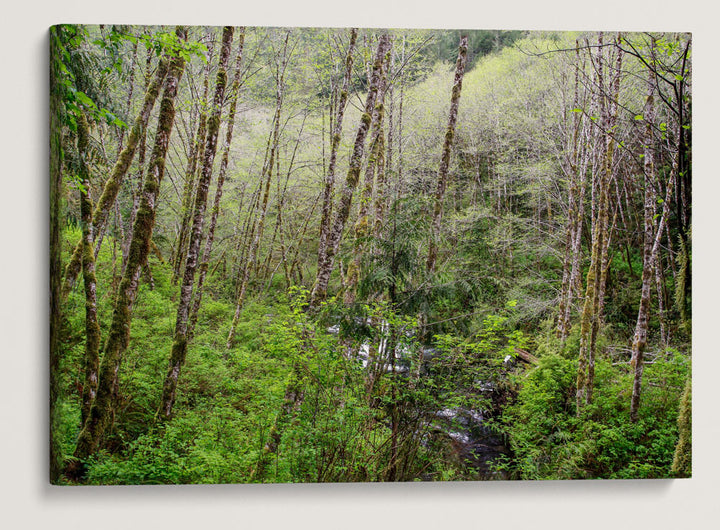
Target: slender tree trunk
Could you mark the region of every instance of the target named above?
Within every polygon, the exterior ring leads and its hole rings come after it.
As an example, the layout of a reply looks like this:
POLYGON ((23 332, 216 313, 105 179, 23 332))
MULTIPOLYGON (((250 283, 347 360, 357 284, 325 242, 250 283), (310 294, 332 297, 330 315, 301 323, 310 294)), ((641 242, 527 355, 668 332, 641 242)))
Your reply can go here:
MULTIPOLYGON (((403 115, 404 99, 405 77, 405 69, 403 65, 401 72, 399 83, 400 83, 400 92, 398 113, 397 126, 397 147, 398 151, 397 174, 397 182, 398 194, 401 194, 403 187, 403 169, 404 165, 403 150, 403 115)), ((404 65, 405 59, 405 37, 403 35, 401 57, 401 64, 404 65)))
MULTIPOLYGON (((580 272, 581 250, 581 240, 584 212, 585 173, 587 169, 588 142, 587 123, 582 113, 573 112, 572 155, 567 165, 569 178, 568 201, 568 219, 566 237, 566 243, 560 299, 557 331, 557 335, 562 342, 566 339, 570 331, 571 323, 571 313, 575 295, 579 294, 577 288, 580 272)), ((580 71, 585 69, 585 63, 580 61, 579 42, 576 41, 576 57, 575 86, 573 109, 577 109, 581 104, 579 76, 580 71)))
POLYGON ((291 264, 289 273, 292 279, 294 277, 294 273, 297 271, 299 277, 297 283, 302 283, 302 271, 297 267, 299 260, 299 256, 302 244, 306 240, 306 236, 310 220, 311 220, 318 203, 320 199, 321 195, 317 195, 307 215, 305 216, 305 220, 301 228, 292 239, 296 242, 293 257, 290 261, 291 264))
POLYGON ((195 139, 190 148, 183 192, 182 217, 173 264, 173 284, 177 284, 178 279, 183 275, 182 267, 187 257, 188 238, 193 218, 192 204, 196 189, 196 177, 198 162, 204 160, 207 136, 208 99, 209 94, 212 48, 212 43, 210 46, 203 84, 203 94, 200 103, 200 115, 198 121, 198 127, 195 139))
POLYGON ((285 206, 287 195, 287 191, 291 175, 294 167, 298 149, 303 139, 303 132, 308 114, 304 114, 302 122, 297 134, 298 134, 286 172, 284 183, 281 188, 279 159, 276 165, 276 173, 278 177, 276 180, 276 191, 277 197, 276 201, 277 217, 264 269, 262 276, 262 280, 267 282, 266 290, 270 287, 274 274, 282 263, 284 269, 285 277, 288 289, 291 285, 287 263, 287 251, 284 240, 283 222, 283 210, 285 206), (275 243, 279 235, 280 243, 281 258, 272 272, 270 270, 275 243))
POLYGON ((232 141, 237 103, 239 94, 245 27, 240 27, 239 44, 232 86, 230 92, 230 108, 228 113, 226 135, 219 171, 216 192, 207 235, 206 243, 198 273, 198 279, 188 325, 188 340, 192 339, 202 299, 204 282, 208 271, 217 221, 220 211, 220 203, 229 160, 230 149, 232 141))
POLYGON ((617 210, 618 204, 614 205, 612 224, 610 220, 610 187, 614 179, 618 178, 616 174, 617 136, 617 125, 622 67, 622 50, 618 45, 621 38, 619 33, 612 49, 615 54, 615 63, 614 70, 609 75, 610 81, 609 94, 605 96, 607 100, 607 115, 605 133, 605 139, 606 149, 604 161, 604 184, 601 193, 605 195, 603 209, 599 211, 598 225, 600 232, 600 251, 595 299, 594 317, 592 322, 591 339, 588 361, 586 396, 586 403, 591 403, 594 384, 596 348, 597 338, 604 319, 605 293, 608 275, 610 242, 616 227, 617 210))
MULTIPOLYGON (((645 119, 647 123, 644 141, 645 145, 644 160, 645 187, 644 222, 643 267, 641 295, 635 332, 632 347, 631 363, 634 373, 633 389, 631 398, 630 417, 631 422, 637 422, 640 403, 643 368, 643 356, 647 341, 647 334, 649 313, 651 284, 653 280, 657 281, 657 265, 659 261, 659 251, 665 225, 665 221, 668 215, 673 191, 673 178, 668 179, 666 190, 659 221, 655 221, 656 216, 655 207, 657 200, 654 190, 655 182, 654 154, 652 148, 652 121, 654 117, 653 101, 654 93, 654 85, 651 81, 645 112, 645 119)), ((662 310, 662 291, 658 289, 659 309, 662 310)), ((661 327, 661 341, 664 339, 661 327)), ((659 315, 662 323, 663 315, 659 315)))
POLYGON ((352 72, 353 60, 353 55, 357 39, 358 29, 353 27, 350 32, 350 40, 345 61, 345 71, 342 87, 337 105, 337 114, 332 123, 331 135, 330 158, 324 184, 318 252, 318 270, 326 258, 327 242, 330 230, 330 222, 332 211, 332 199, 335 177, 338 150, 341 138, 344 113, 349 95, 349 89, 352 72))
MULTIPOLYGON (((255 209, 258 204, 258 196, 260 195, 262 187, 262 182, 259 182, 257 186, 250 196, 246 214, 244 220, 241 224, 242 203, 243 197, 241 196, 234 236, 236 240, 232 261, 233 293, 236 298, 239 292, 240 282, 243 272, 241 268, 245 261, 245 255, 250 237, 251 226, 254 226, 254 217, 255 209)), ((245 189, 243 188, 243 196, 245 189)))
POLYGON ((222 108, 227 82, 227 67, 231 51, 234 28, 226 25, 223 30, 215 92, 208 122, 207 135, 202 168, 196 191, 192 228, 178 306, 174 336, 168 370, 163 387, 161 408, 158 413, 159 418, 165 420, 170 418, 175 400, 178 380, 187 353, 188 331, 188 319, 199 252, 203 231, 204 219, 221 121, 222 108))
POLYGON ((641 293, 638 314, 632 347, 631 366, 634 376, 630 410, 630 422, 637 422, 640 402, 642 377, 644 365, 643 357, 647 342, 648 321, 651 295, 651 284, 653 277, 653 269, 655 262, 652 252, 655 237, 653 219, 655 212, 656 197, 653 188, 655 177, 653 138, 654 107, 653 103, 654 93, 654 84, 651 79, 649 92, 644 111, 644 118, 646 123, 644 139, 644 218, 643 263, 641 293))
POLYGON ((364 240, 374 232, 374 222, 369 218, 372 204, 375 173, 382 174, 384 180, 384 136, 383 131, 384 109, 384 98, 388 83, 387 74, 392 49, 388 48, 381 67, 380 80, 376 102, 372 117, 371 129, 372 133, 370 141, 369 154, 366 167, 358 214, 354 229, 354 253, 353 260, 348 267, 345 289, 345 303, 349 305, 354 303, 361 270, 361 259, 364 251, 367 246, 364 240))
MULTIPOLYGON (((258 264, 258 269, 257 274, 258 278, 264 282, 269 278, 268 285, 272 279, 272 275, 270 271, 273 253, 275 248, 275 243, 279 234, 282 241, 283 209, 285 205, 287 190, 291 175, 294 167, 298 149, 303 140, 303 133, 307 116, 307 112, 303 116, 303 120, 297 133, 297 137, 293 149, 288 165, 284 182, 281 187, 280 175, 281 171, 279 157, 276 157, 276 167, 275 172, 278 178, 276 180, 276 191, 277 197, 276 201, 277 217, 269 247, 267 256, 262 267, 258 264)), ((281 253, 284 253, 283 246, 281 242, 281 253)), ((275 271, 281 266, 279 261, 275 271)))
MULTIPOLYGON (((138 143, 144 133, 151 112, 159 93, 168 70, 169 57, 165 56, 159 62, 154 80, 146 92, 142 108, 135 121, 127 140, 127 144, 120 154, 105 184, 103 192, 96 206, 92 216, 94 225, 94 234, 98 234, 104 229, 111 207, 115 202, 125 175, 128 171, 138 143)), ((62 295, 64 299, 72 288, 81 268, 82 254, 82 240, 76 246, 70 261, 66 268, 62 295)))
POLYGON ((335 255, 337 254, 345 225, 349 216, 353 195, 359 179, 364 149, 364 142, 372 121, 372 114, 377 96, 380 79, 380 73, 386 52, 390 45, 390 36, 384 33, 380 36, 373 66, 373 70, 363 113, 357 133, 346 179, 341 195, 332 230, 328 236, 327 248, 325 258, 318 270, 314 286, 311 295, 310 306, 315 307, 325 299, 330 276, 333 268, 335 255))
POLYGON ((79 173, 84 189, 80 191, 80 199, 82 234, 83 250, 82 261, 85 295, 85 373, 82 391, 81 412, 81 425, 85 423, 96 395, 98 383, 100 336, 100 329, 97 316, 97 306, 95 264, 93 246, 92 202, 90 198, 90 173, 87 161, 89 155, 88 148, 89 137, 88 124, 85 116, 81 114, 77 120, 77 147, 80 160, 79 173))
MULTIPOLYGON (((145 164, 147 137, 147 129, 144 127, 139 142, 137 160, 136 182, 131 184, 132 204, 132 208, 129 225, 131 229, 134 224, 138 209, 142 190, 144 168, 145 164)), ((148 47, 146 57, 144 92, 147 92, 152 77, 151 72, 153 50, 148 47)), ((132 229, 127 231, 122 250, 122 275, 124 273, 127 263, 130 245, 132 229)))
MULTIPOLYGON (((387 106, 388 110, 387 129, 387 141, 384 132, 381 136, 383 140, 382 155, 384 165, 378 169, 376 188, 375 213, 375 221, 373 233, 374 237, 378 237, 381 231, 385 221, 385 211, 389 197, 387 191, 387 176, 392 174, 393 170, 393 155, 394 125, 393 121, 394 111, 394 83, 388 83, 386 98, 389 102, 387 106)), ((388 78, 391 79, 396 75, 395 66, 395 52, 392 53, 388 72, 388 78)))
MULTIPOLYGON (((299 136, 286 174, 286 178, 282 190, 280 186, 280 179, 276 179, 277 189, 276 187, 277 198, 276 202, 277 212, 277 217, 273 236, 273 240, 268 253, 268 258, 264 277, 265 283, 264 292, 270 289, 275 274, 278 269, 282 265, 284 269, 284 274, 288 290, 291 284, 287 260, 287 249, 285 244, 283 212, 287 193, 287 189, 297 148, 299 145, 300 138, 299 136), (274 241, 279 236, 280 242, 280 249, 281 255, 277 265, 271 272, 270 270, 271 258, 274 246, 274 241)), ((280 168, 277 168, 278 176, 280 168)))
POLYGON ((655 271, 655 281, 658 306, 658 317, 660 328, 660 340, 662 345, 666 347, 669 343, 669 340, 665 310, 666 302, 665 277, 662 258, 658 252, 655 257, 654 269, 655 271))
POLYGON ((265 185, 256 229, 244 265, 235 311, 226 343, 226 349, 230 349, 234 340, 235 332, 243 308, 250 272, 256 264, 259 245, 263 234, 273 170, 279 144, 280 126, 280 119, 284 93, 284 77, 288 59, 287 50, 289 31, 285 38, 283 55, 277 67, 276 75, 277 81, 276 106, 273 122, 274 126, 268 152, 261 174, 261 185, 265 185))
POLYGON ((460 42, 450 106, 449 118, 442 151, 440 167, 438 171, 434 206, 426 267, 428 273, 434 274, 436 266, 437 256, 445 192, 448 184, 448 174, 452 145, 454 138, 459 104, 466 61, 468 40, 466 36, 462 36, 460 42))
POLYGON ((374 237, 378 237, 384 222, 385 212, 385 203, 387 200, 386 185, 387 187, 386 161, 386 146, 384 129, 381 122, 378 139, 376 173, 375 199, 374 206, 375 216, 372 233, 374 237))
MULTIPOLYGON (((146 173, 141 204, 134 224, 128 264, 118 291, 111 325, 100 368, 98 392, 87 419, 80 433, 74 455, 81 461, 96 452, 111 420, 115 402, 113 391, 117 383, 121 361, 129 342, 132 306, 136 298, 140 271, 147 258, 150 246, 150 241, 155 220, 156 204, 159 188, 164 172, 168 146, 174 122, 175 110, 174 104, 180 79, 184 68, 184 61, 181 56, 171 58, 165 82, 151 162, 146 173)), ((187 28, 178 26, 175 33, 183 42, 187 37, 187 28)))
MULTIPOLYGON (((129 116, 130 112, 135 83, 135 70, 137 59, 138 47, 140 40, 136 39, 133 46, 133 52, 131 60, 131 64, 129 74, 129 83, 127 96, 125 106, 127 116, 129 116)), ((118 144, 118 151, 122 151, 125 133, 125 128, 119 128, 118 135, 119 133, 118 144)))
POLYGON ((245 194, 249 183, 246 181, 240 184, 240 190, 238 200, 237 214, 236 221, 234 225, 232 238, 235 242, 233 260, 231 264, 231 269, 235 272, 237 263, 236 262, 241 245, 241 233, 242 219, 241 214, 243 210, 244 206, 245 194))
POLYGON ((580 326, 580 347, 578 369, 576 398, 577 414, 580 415, 583 407, 591 402, 594 382, 596 343, 600 327, 602 296, 606 274, 604 269, 607 261, 607 244, 609 236, 609 190, 613 176, 613 162, 616 143, 615 132, 615 124, 617 116, 617 99, 619 92, 621 51, 615 46, 617 66, 608 91, 604 91, 602 33, 599 38, 600 51, 598 53, 596 83, 600 90, 599 98, 600 106, 599 112, 602 125, 602 133, 601 138, 604 142, 604 152, 602 156, 602 163, 593 200, 593 212, 597 217, 593 217, 592 246, 589 269, 587 275, 585 297, 580 326))

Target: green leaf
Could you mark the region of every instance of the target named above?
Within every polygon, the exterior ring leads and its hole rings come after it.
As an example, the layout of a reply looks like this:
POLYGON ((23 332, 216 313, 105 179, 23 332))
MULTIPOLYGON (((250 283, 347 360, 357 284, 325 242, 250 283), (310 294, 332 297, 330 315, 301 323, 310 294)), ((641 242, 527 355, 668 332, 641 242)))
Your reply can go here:
POLYGON ((76 100, 90 109, 95 109, 97 108, 95 104, 89 96, 80 91, 76 91, 75 94, 76 100))
POLYGON ((634 119, 637 121, 642 120, 644 119, 643 115, 639 114, 637 115, 635 115, 634 119))

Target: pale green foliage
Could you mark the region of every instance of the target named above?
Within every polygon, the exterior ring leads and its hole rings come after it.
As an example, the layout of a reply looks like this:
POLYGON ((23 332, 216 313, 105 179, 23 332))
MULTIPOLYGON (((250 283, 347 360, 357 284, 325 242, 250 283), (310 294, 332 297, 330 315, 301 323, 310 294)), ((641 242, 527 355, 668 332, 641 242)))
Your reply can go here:
MULTIPOLYGON (((589 98, 573 104, 575 38, 582 34, 529 34, 511 46, 479 59, 465 74, 440 232, 438 268, 432 276, 425 272, 431 199, 437 177, 452 81, 452 63, 435 61, 448 51, 449 36, 431 30, 394 31, 394 60, 409 59, 385 103, 387 160, 385 219, 375 234, 370 216, 364 238, 356 302, 347 308, 337 266, 329 289, 329 298, 314 311, 307 311, 308 289, 312 286, 317 253, 319 198, 328 162, 330 79, 338 81, 348 30, 294 28, 289 37, 279 144, 267 205, 267 216, 233 348, 225 349, 243 254, 254 218, 250 216, 271 132, 277 72, 286 29, 248 27, 234 138, 201 312, 178 387, 175 418, 157 426, 154 420, 172 338, 178 290, 172 285, 170 266, 151 254, 152 290, 144 270, 133 314, 130 343, 120 369, 119 400, 113 426, 101 450, 87 463, 89 484, 485 479, 474 453, 449 435, 467 428, 459 417, 442 417, 441 411, 482 412, 482 428, 502 435, 512 451, 493 463, 510 479, 668 477, 677 435, 678 402, 690 366, 675 307, 667 311, 673 348, 658 347, 656 315, 652 317, 640 420, 635 426, 626 421, 631 375, 624 352, 638 310, 638 170, 646 67, 629 59, 624 63, 617 134, 623 209, 613 236, 605 321, 598 334, 595 401, 578 417, 574 408, 579 333, 577 324, 563 343, 553 336, 568 216, 568 176, 561 164, 569 144, 570 126, 576 116, 598 127, 598 116, 592 116, 589 98), (400 95, 403 94, 402 135, 399 130, 400 95), (391 360, 386 348, 394 343, 397 357, 391 360)), ((189 110, 207 103, 197 101, 198 80, 186 75, 180 87, 177 134, 172 139, 152 240, 166 257, 175 253, 182 185, 177 169, 185 167, 189 132, 197 129, 189 110)), ((83 296, 76 287, 64 305, 58 436, 64 456, 70 455, 80 427, 78 390, 83 345, 83 296)), ((134 162, 108 226, 98 260, 99 323, 106 338, 122 258, 122 236, 128 237, 136 176, 143 174, 134 162)), ((367 84, 367 64, 378 32, 361 30, 335 176, 346 174, 367 84)), ((106 78, 125 78, 133 39, 168 51, 178 47, 169 34, 114 39, 114 30, 100 44, 81 39, 76 44, 107 53, 106 78)), ((658 168, 664 179, 671 170, 670 152, 675 133, 670 110, 658 110, 658 168)), ((105 176, 121 124, 110 119, 98 136, 94 176, 105 176)), ((75 90, 67 100, 103 120, 105 103, 90 91, 75 90)), ((75 194, 66 196, 66 250, 79 240, 75 194)), ((690 262, 672 264, 688 276, 673 277, 664 249, 665 288, 670 295, 688 278, 690 262)), ((201 72, 206 60, 197 46, 182 48, 191 72, 201 72)), ((675 40, 658 40, 658 53, 674 62, 683 49, 675 40)), ((114 86, 106 94, 108 102, 124 108, 127 86, 114 86)), ((352 244, 345 234, 337 258, 347 275, 352 244)), ((677 247, 677 219, 670 218, 671 242, 677 247)), ((129 114, 137 108, 140 91, 137 84, 129 114)), ((353 224, 359 201, 356 197, 347 226, 353 224)), ((689 398, 680 424, 688 426, 689 398)), ((592 199, 589 186, 585 224, 592 199)))

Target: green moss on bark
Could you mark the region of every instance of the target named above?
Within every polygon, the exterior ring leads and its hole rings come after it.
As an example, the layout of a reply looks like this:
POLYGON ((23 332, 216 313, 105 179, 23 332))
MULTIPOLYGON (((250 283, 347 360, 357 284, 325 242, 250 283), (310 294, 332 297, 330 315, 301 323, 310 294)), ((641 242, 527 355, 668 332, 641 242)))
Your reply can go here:
MULTIPOLYGON (((184 60, 180 57, 173 57, 165 82, 151 164, 146 173, 142 196, 142 201, 135 220, 127 265, 118 290, 112 321, 100 368, 97 396, 79 436, 74 456, 81 462, 97 451, 112 420, 121 361, 129 342, 132 308, 137 292, 139 274, 147 259, 155 216, 157 193, 164 170, 164 162, 174 122, 175 110, 174 104, 180 79, 184 68, 184 60)), ((187 36, 187 29, 181 26, 176 29, 177 36, 184 40, 187 36)))
POLYGON ((216 81, 212 113, 208 121, 208 132, 201 176, 198 182, 191 235, 181 290, 180 302, 178 306, 173 346, 171 352, 169 367, 164 383, 161 409, 159 415, 160 419, 169 419, 172 413, 180 372, 185 360, 187 349, 187 340, 188 319, 199 252, 203 231, 203 224, 214 159, 216 153, 221 119, 221 113, 227 79, 226 69, 229 59, 234 29, 227 25, 223 30, 222 44, 216 81))
MULTIPOLYGON (((124 178, 128 171, 138 144, 147 125, 151 112, 168 72, 169 59, 166 55, 159 62, 155 77, 146 92, 141 110, 134 123, 127 144, 120 154, 106 182, 102 193, 92 214, 94 226, 94 233, 99 233, 107 220, 111 207, 115 202, 124 178)), ((76 246, 69 262, 65 270, 62 297, 66 298, 74 284, 82 266, 82 240, 76 246)))
POLYGON ((681 399, 677 422, 678 426, 679 436, 674 455, 671 472, 675 476, 681 478, 689 478, 692 474, 692 388, 691 376, 688 375, 683 393, 681 399))

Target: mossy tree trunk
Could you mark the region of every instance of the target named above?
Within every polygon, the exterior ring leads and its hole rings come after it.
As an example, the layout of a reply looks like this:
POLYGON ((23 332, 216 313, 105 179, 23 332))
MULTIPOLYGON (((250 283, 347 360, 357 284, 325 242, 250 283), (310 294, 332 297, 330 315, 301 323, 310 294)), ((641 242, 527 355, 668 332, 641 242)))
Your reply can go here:
POLYGON ((176 284, 183 274, 182 267, 187 258, 188 238, 193 218, 192 204, 196 191, 196 175, 199 161, 204 159, 207 133, 208 102, 210 73, 214 46, 214 36, 209 32, 208 57, 204 77, 202 98, 199 103, 199 109, 198 127, 195 137, 190 146, 183 190, 183 199, 181 208, 182 216, 173 261, 173 272, 172 283, 176 284))
MULTIPOLYGON (((167 76, 164 80, 164 86, 151 160, 146 172, 141 201, 134 224, 128 263, 117 293, 110 330, 105 344, 103 357, 100 365, 98 391, 87 419, 80 433, 74 454, 81 462, 97 451, 111 422, 115 404, 114 390, 117 384, 122 357, 129 344, 132 308, 137 294, 140 272, 147 259, 155 218, 158 193, 164 173, 168 146, 174 123, 175 113, 175 100, 184 67, 184 59, 180 56, 170 58, 167 76)), ((187 27, 178 26, 175 35, 182 41, 187 40, 187 27)))
MULTIPOLYGON (((128 230, 122 248, 122 262, 121 275, 123 274, 127 265, 132 230, 131 229, 134 224, 138 209, 142 190, 143 176, 145 164, 147 145, 147 128, 144 128, 141 135, 137 149, 137 167, 134 180, 131 184, 132 208, 129 222, 130 230, 128 230)), ((144 93, 148 91, 152 77, 152 62, 153 52, 152 48, 148 48, 146 53, 144 83, 144 93)))
POLYGON ((430 275, 435 272, 445 193, 448 183, 448 176, 451 152, 454 138, 463 79, 466 61, 468 41, 467 36, 461 36, 451 98, 448 122, 443 145, 440 165, 437 176, 437 182, 429 242, 428 255, 426 263, 426 270, 430 275))
POLYGON ((88 164, 89 150, 89 126, 85 116, 81 113, 77 118, 77 145, 79 160, 78 172, 83 188, 79 191, 80 199, 83 252, 82 257, 82 263, 85 297, 85 371, 82 391, 81 410, 81 425, 86 421, 97 392, 98 381, 100 338, 100 328, 98 323, 95 266, 93 243, 92 202, 90 196, 90 172, 88 164))
POLYGON ((692 388, 692 378, 689 372, 685 386, 680 402, 677 424, 678 426, 678 440, 675 449, 671 472, 675 477, 684 478, 689 478, 692 474, 692 388))
MULTIPOLYGON (((381 160, 383 163, 378 169, 376 180, 376 187, 374 208, 375 210, 375 221, 373 229, 373 237, 378 237, 385 223, 386 208, 389 197, 387 186, 388 176, 393 173, 394 123, 393 124, 394 110, 394 86, 395 82, 388 84, 386 91, 385 99, 388 103, 386 106, 388 113, 387 120, 387 134, 383 131, 380 137, 382 142, 381 153, 381 160)), ((394 78, 398 73, 395 68, 395 59, 396 53, 394 50, 390 57, 390 62, 388 69, 387 77, 394 80, 394 78)))
POLYGON ((604 89, 605 85, 603 64, 606 59, 603 53, 603 37, 600 33, 598 45, 599 49, 595 64, 596 76, 596 85, 599 90, 599 115, 602 130, 600 136, 601 144, 603 149, 595 193, 593 197, 593 224, 590 263, 586 278, 586 287, 580 326, 580 346, 576 388, 576 400, 577 412, 579 416, 585 405, 591 403, 594 383, 596 343, 600 328, 602 304, 606 274, 604 269, 606 265, 610 227, 609 217, 610 213, 609 194, 611 182, 614 177, 614 155, 617 141, 615 137, 620 83, 622 50, 616 46, 611 47, 615 54, 615 66, 608 89, 604 89))
POLYGON ((375 224, 370 214, 373 203, 373 192, 376 174, 384 176, 385 150, 383 123, 385 110, 384 99, 388 84, 388 71, 391 54, 391 47, 388 48, 382 63, 377 97, 372 116, 370 145, 363 182, 357 217, 354 228, 354 239, 353 260, 349 266, 346 277, 345 294, 345 303, 349 305, 355 302, 357 286, 361 273, 361 260, 367 248, 366 239, 373 234, 375 224))
POLYGON ((220 211, 220 204, 229 161, 229 154, 232 141, 237 104, 241 79, 241 66, 243 54, 245 32, 245 28, 241 26, 238 38, 239 43, 232 86, 229 94, 230 106, 227 118, 227 124, 225 140, 223 147, 223 152, 220 165, 216 190, 205 246, 199 268, 197 283, 188 322, 188 340, 192 339, 202 299, 204 283, 209 267, 209 263, 212 251, 217 222, 220 211))
POLYGON ((337 105, 336 115, 332 124, 330 144, 330 157, 324 183, 318 249, 318 268, 320 268, 326 257, 327 242, 330 229, 330 221, 332 213, 332 200, 337 160, 337 154, 341 138, 344 113, 348 101, 353 62, 353 56, 356 44, 358 32, 357 28, 352 28, 345 61, 345 71, 337 105))
MULTIPOLYGON (((114 204, 120 190, 122 182, 130 167, 137 146, 145 131, 153 107, 167 73, 170 60, 167 56, 163 56, 158 65, 156 75, 146 92, 140 113, 139 113, 127 138, 127 144, 121 152, 105 184, 103 191, 93 212, 94 234, 96 235, 105 227, 111 208, 114 204)), ((63 299, 67 296, 74 284, 82 264, 82 254, 83 242, 79 241, 66 268, 62 292, 63 299)))
MULTIPOLYGON (((128 91, 125 103, 126 115, 129 117, 135 85, 135 71, 138 53, 138 47, 141 39, 136 39, 133 45, 133 49, 130 68, 128 75, 129 79, 128 91)), ((125 128, 120 128, 118 132, 118 150, 122 151, 125 134, 125 128)))
POLYGON ((643 357, 647 342, 648 323, 651 293, 651 284, 654 274, 653 269, 655 262, 652 252, 655 235, 653 218, 655 213, 654 175, 655 171, 654 163, 653 136, 654 107, 653 103, 654 93, 654 85, 651 81, 644 112, 645 127, 644 144, 644 210, 643 264, 640 300, 637 319, 632 346, 631 365, 634 377, 630 410, 630 422, 637 422, 640 401, 642 377, 644 364, 643 357))
POLYGON ((227 82, 227 67, 231 51, 234 28, 226 25, 223 29, 214 97, 209 117, 202 170, 198 181, 194 207, 193 221, 183 279, 180 289, 180 297, 177 312, 174 336, 168 370, 164 381, 161 405, 158 415, 159 419, 170 419, 174 405, 179 375, 187 353, 188 331, 188 320, 203 231, 204 219, 221 121, 222 108, 227 82))
POLYGON ((364 150, 365 139, 369 131, 379 87, 382 66, 387 50, 390 46, 390 36, 384 32, 379 38, 370 82, 363 112, 357 132, 346 178, 341 194, 331 231, 328 236, 325 258, 318 269, 316 279, 312 290, 310 303, 311 307, 316 307, 326 298, 329 281, 334 265, 335 256, 338 252, 344 229, 349 216, 355 189, 358 185, 364 150))

